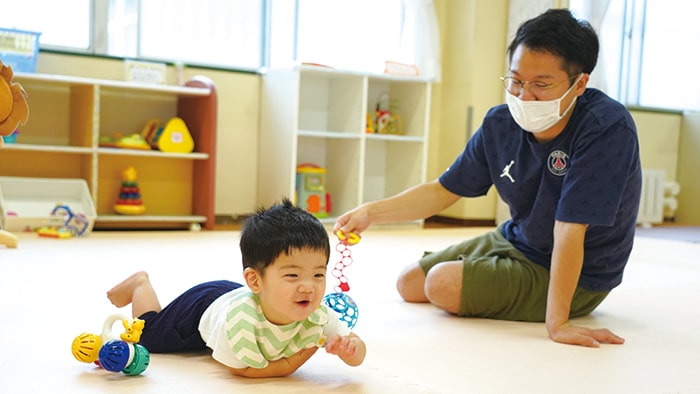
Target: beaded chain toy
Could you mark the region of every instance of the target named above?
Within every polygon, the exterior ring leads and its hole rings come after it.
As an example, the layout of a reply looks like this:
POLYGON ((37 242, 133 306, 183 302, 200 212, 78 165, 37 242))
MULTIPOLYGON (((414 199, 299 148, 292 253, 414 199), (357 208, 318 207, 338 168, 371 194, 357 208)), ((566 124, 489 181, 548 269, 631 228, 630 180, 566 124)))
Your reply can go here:
POLYGON ((340 242, 336 245, 336 249, 341 255, 341 259, 336 264, 331 274, 338 279, 338 284, 334 287, 335 292, 324 296, 323 301, 326 305, 337 312, 341 315, 341 319, 350 329, 356 325, 359 313, 357 306, 353 299, 346 293, 350 290, 349 281, 342 271, 347 267, 352 264, 353 260, 351 256, 350 246, 358 243, 360 238, 356 233, 350 233, 347 237, 340 230, 336 234, 340 242))

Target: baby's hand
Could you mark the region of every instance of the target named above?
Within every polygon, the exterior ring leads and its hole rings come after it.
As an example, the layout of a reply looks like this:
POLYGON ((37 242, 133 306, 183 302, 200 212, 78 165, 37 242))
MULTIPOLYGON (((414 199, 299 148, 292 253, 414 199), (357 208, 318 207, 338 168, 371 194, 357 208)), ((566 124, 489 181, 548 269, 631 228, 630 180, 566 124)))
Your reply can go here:
POLYGON ((344 359, 348 359, 352 358, 356 355, 357 351, 357 346, 356 341, 352 338, 348 336, 343 336, 335 335, 328 338, 326 342, 325 347, 326 352, 331 354, 335 354, 344 359))

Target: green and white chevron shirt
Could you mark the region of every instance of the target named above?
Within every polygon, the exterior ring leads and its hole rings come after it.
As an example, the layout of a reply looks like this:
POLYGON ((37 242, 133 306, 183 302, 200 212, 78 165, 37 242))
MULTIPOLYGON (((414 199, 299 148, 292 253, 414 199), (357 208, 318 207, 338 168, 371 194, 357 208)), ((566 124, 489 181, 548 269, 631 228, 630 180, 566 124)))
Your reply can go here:
POLYGON ((345 324, 341 322, 338 313, 321 304, 306 320, 279 326, 268 321, 262 311, 258 296, 245 287, 241 287, 223 295, 213 302, 204 313, 199 324, 200 335, 209 348, 213 350, 212 357, 219 362, 229 367, 238 369, 247 367, 262 368, 267 366, 268 362, 291 356, 302 349, 322 345, 329 335, 348 335, 350 331, 345 324))

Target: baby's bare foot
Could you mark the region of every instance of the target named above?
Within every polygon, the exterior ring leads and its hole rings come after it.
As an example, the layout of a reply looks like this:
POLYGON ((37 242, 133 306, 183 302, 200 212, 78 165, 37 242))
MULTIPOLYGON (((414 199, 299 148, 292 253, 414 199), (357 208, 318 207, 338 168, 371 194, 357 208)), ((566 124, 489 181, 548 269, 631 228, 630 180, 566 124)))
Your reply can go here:
POLYGON ((107 296, 110 300, 112 304, 119 308, 130 304, 132 301, 135 289, 144 283, 149 281, 148 274, 144 271, 139 271, 126 279, 107 292, 107 296))

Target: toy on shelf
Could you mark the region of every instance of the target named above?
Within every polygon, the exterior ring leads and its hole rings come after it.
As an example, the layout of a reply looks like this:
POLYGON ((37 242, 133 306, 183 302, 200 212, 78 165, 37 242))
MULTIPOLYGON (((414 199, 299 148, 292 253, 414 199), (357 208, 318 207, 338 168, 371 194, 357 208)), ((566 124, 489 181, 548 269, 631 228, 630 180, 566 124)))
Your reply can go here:
POLYGON ((163 152, 172 153, 191 153, 194 148, 194 141, 188 128, 183 119, 176 117, 172 117, 165 125, 161 125, 160 120, 155 118, 148 121, 142 130, 141 134, 145 140, 149 143, 152 148, 157 149, 163 152))
POLYGON ((296 196, 298 206, 318 218, 327 218, 331 210, 330 194, 326 193, 325 184, 326 169, 314 164, 308 163, 304 163, 297 166, 296 173, 296 196))
MULTIPOLYGON (((5 66, 0 60, 0 137, 8 136, 15 132, 17 128, 20 124, 24 125, 28 122, 29 109, 26 97, 26 93, 20 84, 12 81, 13 77, 13 72, 11 66, 5 66)), ((4 139, 0 138, 0 148, 3 144, 4 139)))
POLYGON ((374 121, 370 113, 368 111, 366 119, 365 132, 369 134, 374 134, 376 130, 375 131, 375 126, 374 121))
POLYGON ((403 134, 403 128, 401 118, 397 115, 396 115, 392 109, 393 103, 391 101, 388 93, 382 93, 379 98, 376 105, 375 116, 374 132, 378 134, 403 134))
POLYGON ((357 234, 353 233, 346 235, 339 230, 336 234, 340 242, 336 245, 336 249, 341 255, 341 259, 336 264, 332 271, 332 275, 338 279, 338 285, 334 288, 335 292, 325 295, 323 299, 324 304, 337 312, 341 315, 341 321, 345 323, 351 329, 356 325, 359 314, 359 311, 356 303, 347 293, 350 289, 349 283, 347 278, 343 272, 345 268, 353 263, 349 246, 359 243, 360 238, 357 234))
POLYGON ((140 134, 133 134, 124 136, 120 133, 115 133, 113 137, 101 136, 99 142, 99 147, 105 147, 129 149, 146 150, 150 150, 151 146, 147 142, 140 134))
POLYGON ((49 216, 48 225, 41 227, 36 230, 37 234, 41 237, 64 239, 70 238, 74 236, 87 236, 90 223, 83 213, 73 213, 69 206, 58 203, 49 216))
POLYGON ((137 180, 137 173, 134 167, 130 166, 122 172, 122 180, 118 199, 114 207, 115 212, 125 215, 139 215, 145 213, 145 207, 142 201, 140 191, 137 180))
POLYGON ((115 314, 108 317, 105 321, 101 335, 85 332, 75 337, 72 343, 72 354, 76 360, 86 363, 93 363, 110 372, 121 372, 126 375, 133 376, 143 373, 150 363, 150 352, 143 346, 138 344, 146 321, 139 319, 130 320, 120 314, 115 314), (125 331, 117 338, 112 335, 112 327, 116 321, 121 321, 125 331))

